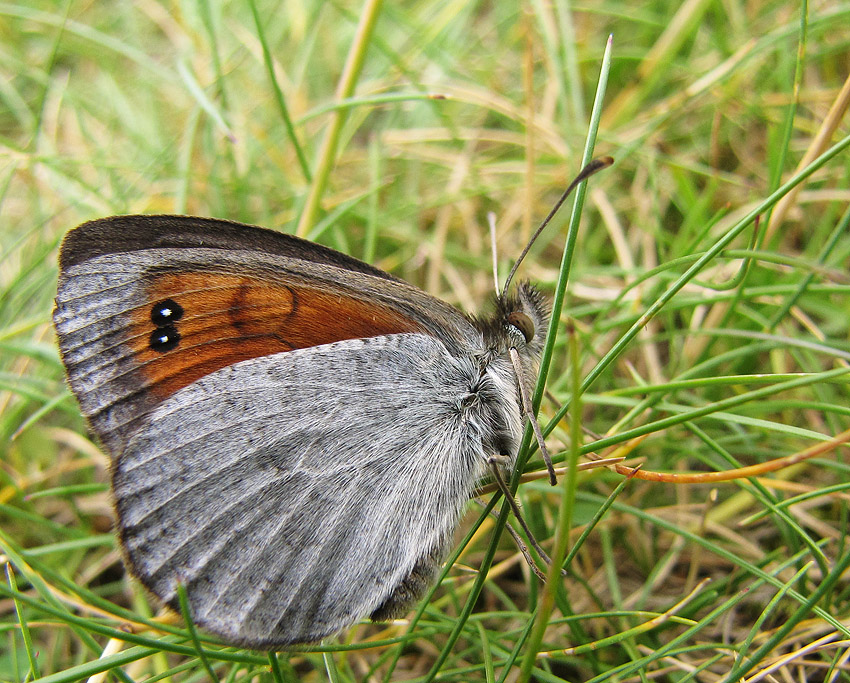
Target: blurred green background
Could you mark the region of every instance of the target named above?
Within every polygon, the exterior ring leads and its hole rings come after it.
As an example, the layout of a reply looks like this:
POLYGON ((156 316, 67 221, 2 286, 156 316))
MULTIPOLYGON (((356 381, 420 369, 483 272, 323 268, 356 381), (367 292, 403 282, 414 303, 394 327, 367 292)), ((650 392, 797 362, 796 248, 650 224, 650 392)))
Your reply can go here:
MULTIPOLYGON (((138 627, 132 643, 110 640, 123 625, 148 620, 158 608, 125 573, 111 529, 107 459, 90 438, 63 378, 50 324, 58 244, 66 230, 87 219, 119 213, 180 213, 215 216, 302 234, 382 267, 471 313, 486 310, 494 288, 486 214, 495 212, 501 277, 580 165, 606 43, 612 35, 612 56, 595 152, 614 156, 616 165, 590 180, 562 320, 574 319, 582 377, 593 379, 581 396, 582 452, 604 456, 619 445, 648 471, 722 471, 800 452, 850 427, 846 366, 850 357, 847 120, 850 6, 846 3, 724 2, 405 2, 63 2, 0 3, 0 554, 10 563, 0 596, 0 681, 77 680, 105 671, 110 679, 191 681, 205 677, 204 663, 180 626, 164 632, 138 627), (803 184, 766 202, 781 185, 833 145, 838 145, 803 184), (739 221, 758 208, 759 224, 739 221), (687 270, 708 254, 698 273, 687 270)), ((206 663, 219 679, 516 681, 524 658, 536 680, 740 680, 775 664, 787 680, 848 680, 845 649, 850 603, 846 578, 847 478, 846 447, 766 477, 710 486, 632 481, 610 498, 623 476, 596 469, 579 480, 570 546, 589 528, 570 564, 542 642, 529 639, 542 587, 508 538, 501 540, 480 596, 464 611, 495 520, 486 519, 413 625, 359 626, 318 650, 269 656, 209 646, 206 663), (705 577, 713 579, 689 603, 661 619, 705 577)), ((537 242, 519 274, 553 293, 570 213, 566 208, 537 242)), ((537 480, 521 485, 518 497, 538 540, 551 548, 562 493, 537 480)), ((540 419, 547 424, 571 394, 567 334, 559 335, 540 419)), ((547 438, 561 461, 570 441, 566 419, 547 438)), ((457 539, 480 521, 480 509, 472 505, 457 539)))

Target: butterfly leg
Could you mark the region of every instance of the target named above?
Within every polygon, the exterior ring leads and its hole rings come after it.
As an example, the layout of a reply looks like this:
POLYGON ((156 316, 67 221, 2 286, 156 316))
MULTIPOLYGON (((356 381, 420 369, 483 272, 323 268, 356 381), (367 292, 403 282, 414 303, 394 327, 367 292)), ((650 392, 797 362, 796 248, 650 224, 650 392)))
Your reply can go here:
MULTIPOLYGON (((546 579, 545 573, 538 567, 530 553, 527 546, 522 538, 510 523, 506 523, 505 527, 530 568, 535 574, 541 582, 545 583, 546 579)), ((472 500, 481 507, 486 507, 486 503, 477 497, 472 500)), ((499 514, 496 510, 491 510, 489 514, 498 520, 499 514)))
POLYGON ((543 458, 549 473, 550 485, 555 486, 557 481, 550 453, 548 452, 540 426, 533 409, 532 403, 528 392, 524 373, 518 352, 515 348, 510 347, 510 357, 517 377, 521 398, 522 409, 531 424, 543 458))
MULTIPOLYGON (((532 546, 541 558, 547 565, 551 565, 551 559, 539 544, 530 529, 521 512, 520 508, 503 477, 501 471, 501 465, 503 461, 503 456, 490 456, 488 459, 488 464, 495 481, 500 490, 508 502, 514 515, 527 535, 532 546)), ((562 575, 566 575, 566 570, 561 570, 562 575)), ((538 571, 533 565, 532 567, 539 576, 538 571)))

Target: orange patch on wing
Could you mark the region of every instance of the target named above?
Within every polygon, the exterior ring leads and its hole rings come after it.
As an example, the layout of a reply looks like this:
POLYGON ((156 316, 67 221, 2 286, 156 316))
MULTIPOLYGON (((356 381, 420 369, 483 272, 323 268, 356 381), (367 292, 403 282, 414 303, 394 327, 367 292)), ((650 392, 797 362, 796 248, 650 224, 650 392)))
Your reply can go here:
POLYGON ((130 342, 146 384, 155 395, 164 398, 215 370, 252 358, 349 339, 371 337, 387 334, 422 331, 422 327, 409 318, 387 307, 350 296, 346 293, 307 287, 301 280, 284 284, 253 277, 208 273, 166 273, 149 279, 147 304, 133 311, 131 328, 135 333, 130 342), (150 318, 153 307, 170 298, 183 309, 183 315, 172 324, 181 337, 175 347, 165 352, 151 346, 151 334, 159 328, 150 318))

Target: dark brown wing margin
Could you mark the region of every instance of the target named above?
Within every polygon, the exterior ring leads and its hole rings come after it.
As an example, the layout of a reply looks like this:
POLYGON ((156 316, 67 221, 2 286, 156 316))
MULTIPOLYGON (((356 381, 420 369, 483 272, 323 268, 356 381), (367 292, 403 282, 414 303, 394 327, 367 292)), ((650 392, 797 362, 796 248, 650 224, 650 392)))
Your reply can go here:
POLYGON ((59 262, 63 270, 88 259, 106 254, 163 248, 202 248, 228 250, 251 250, 333 266, 394 281, 400 281, 393 276, 364 262, 331 249, 281 232, 219 219, 169 215, 126 215, 100 219, 83 224, 68 234, 62 244, 59 262))

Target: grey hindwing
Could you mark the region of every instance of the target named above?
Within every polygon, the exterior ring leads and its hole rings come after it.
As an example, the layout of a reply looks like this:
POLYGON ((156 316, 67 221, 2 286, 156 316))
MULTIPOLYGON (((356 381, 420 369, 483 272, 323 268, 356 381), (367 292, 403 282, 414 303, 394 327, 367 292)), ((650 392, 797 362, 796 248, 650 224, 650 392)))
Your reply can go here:
POLYGON ((347 341, 249 360, 218 370, 174 394, 157 407, 117 460, 112 474, 120 531, 130 566, 143 583, 164 601, 175 605, 178 582, 186 587, 192 616, 198 624, 232 642, 260 649, 319 640, 382 608, 395 589, 445 547, 476 481, 483 473, 481 426, 463 411, 461 401, 481 375, 472 358, 454 358, 437 339, 425 334, 401 334, 347 341))

